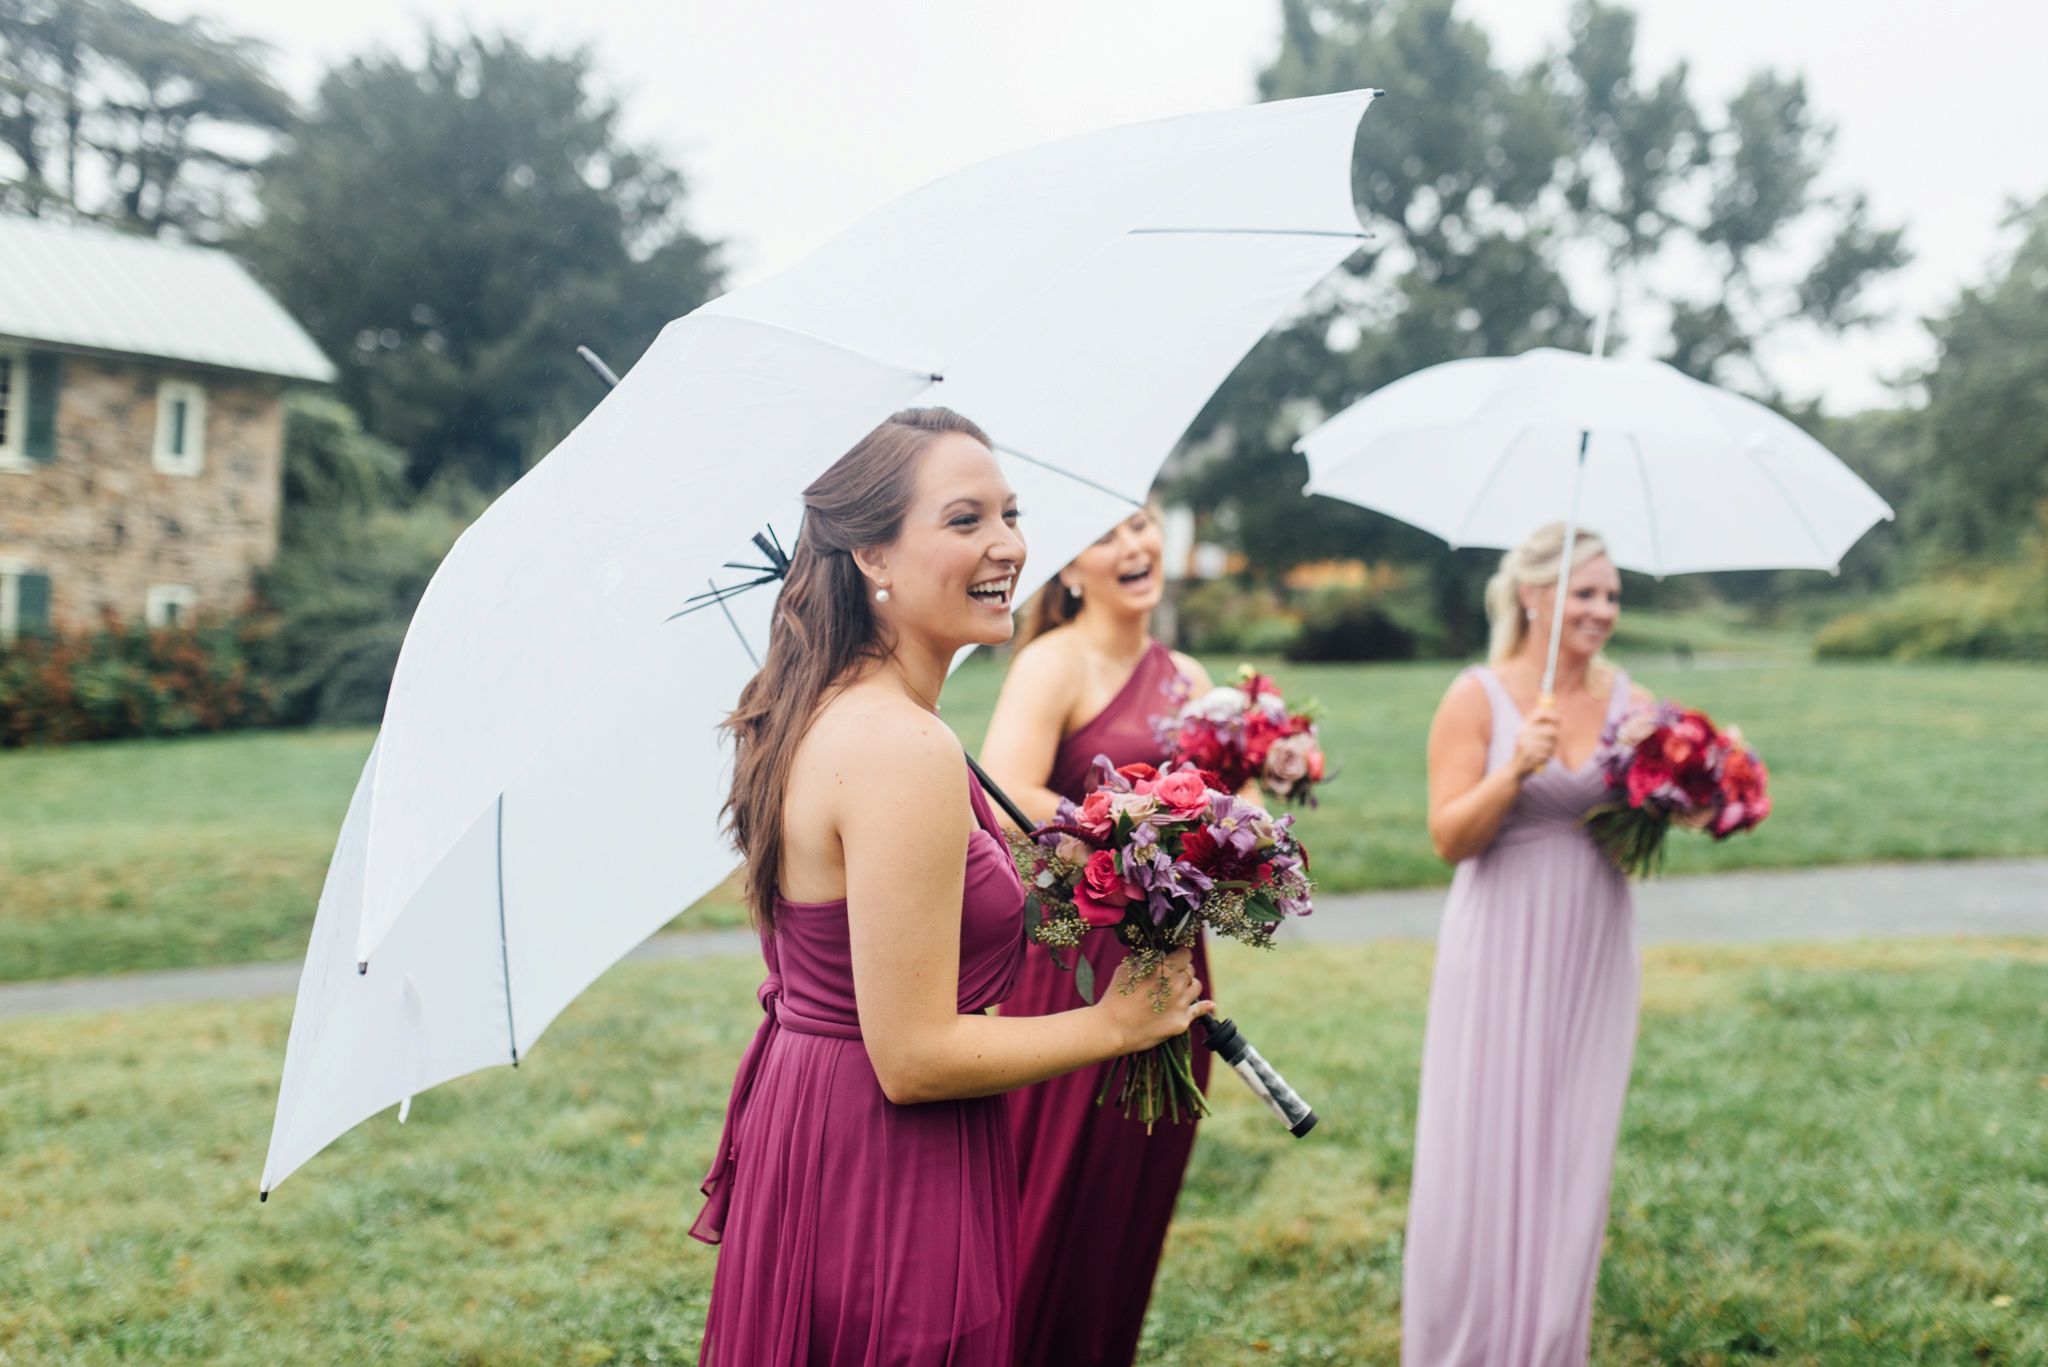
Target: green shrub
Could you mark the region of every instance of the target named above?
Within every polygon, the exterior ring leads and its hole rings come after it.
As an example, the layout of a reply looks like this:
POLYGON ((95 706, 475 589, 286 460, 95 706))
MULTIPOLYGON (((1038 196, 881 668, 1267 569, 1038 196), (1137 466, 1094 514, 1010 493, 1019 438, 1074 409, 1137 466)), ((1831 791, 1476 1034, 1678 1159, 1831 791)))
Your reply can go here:
POLYGON ((1178 606, 1182 641, 1196 653, 1271 655, 1285 651, 1300 628, 1299 618, 1285 607, 1278 593, 1269 588, 1248 586, 1234 579, 1217 579, 1191 586, 1178 606))
POLYGON ((1297 661, 1354 662, 1406 660, 1441 655, 1444 644, 1443 628, 1421 577, 1383 569, 1364 585, 1325 588, 1308 596, 1303 607, 1300 631, 1286 647, 1287 658, 1297 661))
POLYGON ((1823 658, 1885 658, 1899 660, 1943 658, 2022 660, 2048 660, 2048 565, 2038 561, 1967 576, 1953 575, 1912 584, 1870 608, 1844 616, 1823 628, 1816 641, 1816 653, 1823 658))
POLYGON ((212 732, 266 724, 274 718, 274 691, 261 677, 253 658, 262 649, 264 625, 255 619, 203 620, 190 627, 154 629, 111 622, 93 632, 22 637, 0 648, 0 747, 212 732))
POLYGON ((286 413, 283 513, 278 557, 259 582, 260 596, 274 618, 259 661, 276 688, 278 719, 287 723, 374 724, 380 721, 395 663, 411 617, 441 559, 484 504, 482 497, 453 479, 415 497, 404 480, 405 456, 396 448, 362 432, 352 411, 332 399, 303 395, 292 398, 286 413))

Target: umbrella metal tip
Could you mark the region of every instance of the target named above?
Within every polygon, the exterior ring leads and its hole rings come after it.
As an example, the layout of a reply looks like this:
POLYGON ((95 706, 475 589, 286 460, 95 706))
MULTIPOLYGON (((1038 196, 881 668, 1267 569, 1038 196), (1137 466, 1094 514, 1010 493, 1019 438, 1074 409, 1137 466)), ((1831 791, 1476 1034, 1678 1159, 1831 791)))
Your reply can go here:
POLYGON ((367 971, 367 961, 363 960, 358 962, 358 972, 359 976, 366 975, 367 971))
POLYGON ((268 1192, 267 1188, 259 1190, 259 1203, 267 1203, 268 1192))

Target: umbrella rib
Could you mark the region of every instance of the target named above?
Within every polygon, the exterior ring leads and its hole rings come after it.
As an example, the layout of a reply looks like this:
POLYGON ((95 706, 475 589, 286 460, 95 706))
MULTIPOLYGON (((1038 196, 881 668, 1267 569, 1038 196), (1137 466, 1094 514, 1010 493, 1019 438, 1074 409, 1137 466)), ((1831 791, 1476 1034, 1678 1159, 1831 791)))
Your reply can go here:
MULTIPOLYGON (((1741 448, 1753 465, 1771 484, 1784 504, 1791 512, 1822 556, 1827 557, 1826 545, 1812 526, 1803 509, 1786 489, 1773 470, 1761 460, 1757 448, 1745 441, 1741 448)), ((1838 557, 1830 562, 1831 573, 1837 571, 1840 563, 1838 557)))
POLYGON ((739 640, 743 650, 758 673, 761 667, 761 663, 727 605, 728 595, 719 595, 714 599, 739 640))
POLYGON ((1062 467, 1032 456, 1007 446, 997 445, 994 449, 1000 452, 1075 481, 1128 503, 1135 507, 1144 507, 1143 501, 1091 479, 1074 473, 1062 467))
POLYGON ((1474 514, 1508 462, 1514 451, 1530 431, 1531 424, 1524 423, 1504 450, 1485 480, 1470 500, 1458 526, 1455 539, 1451 541, 1452 549, 1458 549, 1463 543, 1464 535, 1474 514))
POLYGON ((1644 500, 1645 514, 1651 542, 1655 576, 1660 579, 1665 576, 1661 546, 1661 537, 1645 459, 1639 441, 1634 433, 1630 431, 1628 438, 1634 453, 1644 500))
POLYGON ((503 814, 504 795, 501 791, 496 802, 496 855, 497 897, 502 969, 504 976, 507 1025, 512 1067, 517 1067, 519 1059, 509 967, 509 944, 506 927, 503 814))
POLYGON ((1156 227, 1129 229, 1129 235, 1244 235, 1337 238, 1359 240, 1370 240, 1374 234, 1361 231, 1245 228, 1209 227, 1156 227))

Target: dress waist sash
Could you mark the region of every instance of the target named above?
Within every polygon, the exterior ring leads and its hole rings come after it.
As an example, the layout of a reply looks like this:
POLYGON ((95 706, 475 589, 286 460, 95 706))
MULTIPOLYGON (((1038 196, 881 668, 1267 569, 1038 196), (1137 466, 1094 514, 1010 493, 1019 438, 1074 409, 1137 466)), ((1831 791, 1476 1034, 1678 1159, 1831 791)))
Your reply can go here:
POLYGON ((765 1014, 738 1067, 717 1151, 699 1189, 708 1200, 689 1230, 691 1236, 711 1245, 720 1242, 731 1199, 731 1175, 738 1156, 738 1133, 758 1075, 775 1038, 782 1031, 849 1040, 862 1039, 858 1025, 809 1017, 789 1007, 782 995, 782 979, 772 971, 756 992, 765 1014))

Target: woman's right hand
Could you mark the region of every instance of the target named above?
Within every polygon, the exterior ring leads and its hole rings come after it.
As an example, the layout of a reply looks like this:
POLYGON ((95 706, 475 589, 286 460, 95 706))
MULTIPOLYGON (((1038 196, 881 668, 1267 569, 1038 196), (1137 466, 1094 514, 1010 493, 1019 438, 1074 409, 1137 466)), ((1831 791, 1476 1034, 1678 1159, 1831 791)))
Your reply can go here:
POLYGON ((1515 772, 1519 778, 1526 779, 1541 770, 1555 754, 1558 744, 1560 721, 1554 706, 1539 705, 1526 719, 1517 737, 1513 759, 1515 772))
POLYGON ((1121 962, 1111 983, 1100 991, 1092 1009, 1102 1013, 1122 1044, 1119 1053, 1136 1053, 1163 1043, 1187 1031, 1196 1017, 1214 1014, 1214 1004, 1201 998, 1202 984, 1193 975, 1191 950, 1183 949, 1170 954, 1156 975, 1131 983, 1132 960, 1121 962), (1159 976, 1163 974, 1167 982, 1164 1010, 1158 1010, 1159 976))

